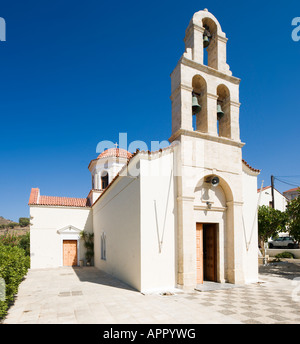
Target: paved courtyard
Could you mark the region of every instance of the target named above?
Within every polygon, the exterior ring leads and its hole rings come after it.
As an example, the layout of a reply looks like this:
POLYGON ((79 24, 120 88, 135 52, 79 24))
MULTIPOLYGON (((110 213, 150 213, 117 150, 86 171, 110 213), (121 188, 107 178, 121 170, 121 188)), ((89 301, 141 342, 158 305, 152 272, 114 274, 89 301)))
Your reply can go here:
POLYGON ((70 323, 77 324, 82 323, 112 324, 116 323, 151 324, 156 323, 161 324, 165 323, 174 324, 182 323, 189 324, 197 323, 204 324, 260 323, 269 324, 287 323, 291 324, 300 323, 300 259, 292 262, 282 262, 260 267, 259 283, 231 288, 202 291, 180 292, 169 295, 144 295, 132 289, 123 283, 93 267, 48 269, 40 270, 30 270, 25 279, 21 284, 14 304, 10 309, 7 317, 3 320, 3 324, 42 324, 57 323, 61 324, 70 323))

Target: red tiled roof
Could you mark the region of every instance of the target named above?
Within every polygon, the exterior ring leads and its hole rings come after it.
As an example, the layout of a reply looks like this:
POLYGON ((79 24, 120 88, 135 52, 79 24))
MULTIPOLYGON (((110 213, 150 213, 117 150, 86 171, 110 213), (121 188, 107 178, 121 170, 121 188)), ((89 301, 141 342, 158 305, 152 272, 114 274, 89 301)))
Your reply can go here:
POLYGON ((242 158, 242 162, 251 170, 255 172, 259 172, 262 170, 256 169, 252 167, 243 159, 242 158))
POLYGON ((73 198, 65 197, 45 196, 40 196, 39 203, 37 204, 44 205, 51 205, 79 207, 84 207, 88 206, 87 203, 87 199, 85 198, 73 198))
POLYGON ((132 154, 126 150, 125 149, 117 148, 112 148, 104 151, 99 155, 97 159, 108 157, 121 157, 129 159, 132 157, 132 154))
MULTIPOLYGON (((271 188, 271 186, 265 186, 267 187, 263 187, 262 190, 263 191, 269 188, 271 188)), ((261 188, 259 188, 258 187, 257 192, 260 192, 261 190, 261 188)))
POLYGON ((45 196, 38 196, 39 194, 39 189, 37 188, 32 188, 29 200, 29 205, 41 205, 56 206, 60 206, 81 207, 90 207, 90 203, 88 199, 89 198, 73 198, 67 197, 45 196))
POLYGON ((99 159, 103 158, 114 157, 126 158, 128 162, 128 160, 133 156, 133 154, 124 149, 118 148, 110 148, 112 149, 108 149, 102 152, 97 158, 90 161, 88 168, 92 165, 91 164, 99 159))
POLYGON ((293 188, 283 192, 284 193, 298 191, 300 187, 295 187, 297 188, 293 188))
POLYGON ((31 192, 29 200, 29 204, 37 204, 39 196, 39 188, 33 188, 32 187, 31 192))

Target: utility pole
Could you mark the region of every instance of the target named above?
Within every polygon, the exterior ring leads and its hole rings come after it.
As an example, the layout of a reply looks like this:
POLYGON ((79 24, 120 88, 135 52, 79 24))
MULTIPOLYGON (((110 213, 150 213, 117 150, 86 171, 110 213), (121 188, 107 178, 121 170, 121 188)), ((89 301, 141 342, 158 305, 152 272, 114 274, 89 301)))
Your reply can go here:
POLYGON ((272 208, 275 209, 274 194, 274 177, 275 176, 271 175, 271 185, 272 201, 272 208))

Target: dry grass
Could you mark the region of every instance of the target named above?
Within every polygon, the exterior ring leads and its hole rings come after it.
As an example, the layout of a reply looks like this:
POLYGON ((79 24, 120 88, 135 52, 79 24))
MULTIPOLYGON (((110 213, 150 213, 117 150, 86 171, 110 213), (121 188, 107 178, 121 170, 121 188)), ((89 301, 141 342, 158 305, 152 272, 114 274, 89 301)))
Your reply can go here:
POLYGON ((27 227, 16 227, 12 229, 0 229, 0 236, 7 233, 12 234, 19 236, 19 235, 23 235, 30 231, 30 227, 29 226, 27 227))

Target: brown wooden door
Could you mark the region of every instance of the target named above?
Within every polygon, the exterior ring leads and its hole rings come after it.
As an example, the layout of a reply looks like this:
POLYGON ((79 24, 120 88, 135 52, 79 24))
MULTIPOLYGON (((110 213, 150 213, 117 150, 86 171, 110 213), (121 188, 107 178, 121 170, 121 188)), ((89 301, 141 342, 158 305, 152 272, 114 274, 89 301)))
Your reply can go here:
POLYGON ((72 266, 77 265, 77 241, 75 240, 64 240, 63 243, 63 265, 66 266, 72 266))
POLYGON ((203 232, 204 240, 203 238, 204 244, 204 279, 210 281, 217 281, 217 272, 216 259, 217 253, 216 236, 216 225, 214 224, 206 224, 205 223, 203 232))
POLYGON ((196 267, 197 279, 196 283, 198 284, 202 284, 203 282, 203 224, 199 223, 197 223, 196 226, 196 267))

